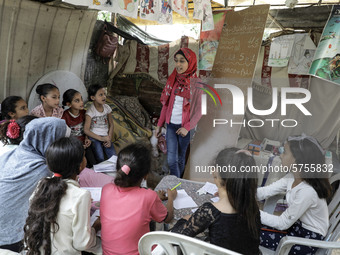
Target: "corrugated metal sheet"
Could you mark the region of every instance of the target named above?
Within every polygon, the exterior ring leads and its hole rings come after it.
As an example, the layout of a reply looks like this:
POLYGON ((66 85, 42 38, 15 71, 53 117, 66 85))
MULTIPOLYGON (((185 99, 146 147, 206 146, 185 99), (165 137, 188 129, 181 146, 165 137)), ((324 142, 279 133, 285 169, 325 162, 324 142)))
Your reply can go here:
POLYGON ((74 73, 84 80, 84 76, 87 56, 93 29, 97 16, 97 11, 81 10, 75 10, 58 7, 49 6, 27 0, 0 0, 0 101, 10 95, 16 95, 21 96, 27 100, 31 90, 37 80, 46 73, 57 70, 67 70, 74 73))

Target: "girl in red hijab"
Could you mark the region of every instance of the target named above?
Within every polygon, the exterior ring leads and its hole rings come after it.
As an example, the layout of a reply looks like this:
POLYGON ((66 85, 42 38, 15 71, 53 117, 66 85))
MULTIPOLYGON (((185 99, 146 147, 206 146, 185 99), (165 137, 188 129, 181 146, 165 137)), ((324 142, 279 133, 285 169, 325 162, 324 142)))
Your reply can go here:
POLYGON ((161 128, 166 121, 167 125, 166 139, 167 145, 167 158, 170 174, 180 177, 183 173, 185 164, 185 159, 186 151, 190 141, 190 134, 196 126, 201 116, 201 98, 202 90, 196 88, 196 83, 197 77, 196 73, 197 69, 197 59, 195 53, 188 48, 182 48, 175 53, 174 60, 176 64, 175 69, 169 77, 162 93, 160 100, 163 106, 161 112, 156 131, 156 135, 158 138, 161 134, 161 128))

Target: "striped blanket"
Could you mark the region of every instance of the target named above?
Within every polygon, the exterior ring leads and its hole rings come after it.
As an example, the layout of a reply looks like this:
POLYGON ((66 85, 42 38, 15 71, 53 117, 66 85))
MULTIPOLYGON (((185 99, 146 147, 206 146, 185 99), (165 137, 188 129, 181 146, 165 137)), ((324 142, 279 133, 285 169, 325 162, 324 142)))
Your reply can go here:
POLYGON ((117 73, 128 75, 146 74, 150 75, 159 86, 164 87, 169 75, 170 75, 175 67, 175 64, 173 58, 176 51, 183 47, 187 47, 194 51, 198 57, 199 41, 189 37, 184 36, 182 38, 167 44, 156 46, 142 45, 133 40, 126 41, 124 45, 119 47, 118 50, 117 66, 110 75, 111 81, 117 73))

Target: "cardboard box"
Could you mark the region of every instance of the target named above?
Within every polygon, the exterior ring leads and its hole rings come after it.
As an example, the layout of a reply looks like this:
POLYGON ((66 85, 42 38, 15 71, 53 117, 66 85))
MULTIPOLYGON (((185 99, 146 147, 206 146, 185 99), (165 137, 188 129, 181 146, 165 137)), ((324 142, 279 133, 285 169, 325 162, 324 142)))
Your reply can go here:
POLYGON ((248 144, 248 149, 252 154, 253 155, 259 155, 261 150, 261 141, 259 141, 255 140, 248 144))

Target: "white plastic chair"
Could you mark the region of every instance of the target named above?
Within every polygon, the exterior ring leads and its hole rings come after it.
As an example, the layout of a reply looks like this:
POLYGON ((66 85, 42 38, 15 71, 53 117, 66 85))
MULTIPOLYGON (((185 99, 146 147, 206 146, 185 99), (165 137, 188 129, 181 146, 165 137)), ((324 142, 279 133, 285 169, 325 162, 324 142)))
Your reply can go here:
MULTIPOLYGON (((330 255, 333 249, 340 249, 340 242, 337 241, 340 237, 340 189, 339 187, 328 206, 329 214, 329 221, 330 225, 324 241, 314 240, 304 238, 288 236, 282 238, 275 252, 268 249, 260 246, 260 249, 263 255, 287 255, 289 252, 292 246, 296 244, 315 247, 319 248, 316 253, 316 255, 330 255)), ((330 180, 331 183, 340 179, 340 174, 335 174, 330 180)))
POLYGON ((203 241, 198 239, 175 233, 162 231, 154 231, 143 235, 139 241, 138 248, 140 255, 147 255, 154 254, 175 255, 179 254, 188 255, 241 255, 241 254, 203 241), (151 248, 155 245, 158 247, 151 253, 151 248), (177 253, 181 251, 183 253, 177 253))

